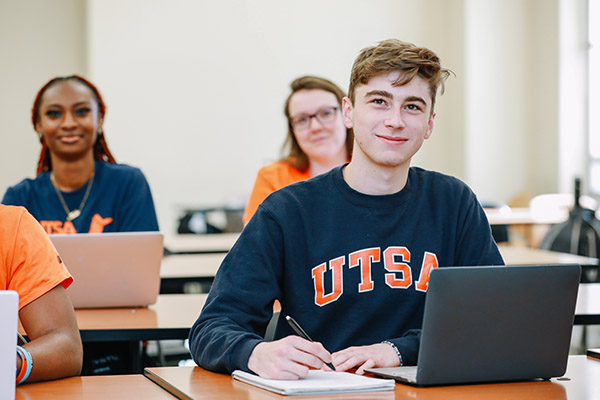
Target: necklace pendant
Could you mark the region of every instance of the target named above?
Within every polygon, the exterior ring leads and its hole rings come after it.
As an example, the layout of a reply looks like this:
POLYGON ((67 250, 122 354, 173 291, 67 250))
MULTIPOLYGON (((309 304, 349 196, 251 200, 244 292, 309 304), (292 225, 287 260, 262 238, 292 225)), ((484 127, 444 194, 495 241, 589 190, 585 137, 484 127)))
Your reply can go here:
POLYGON ((81 213, 82 212, 78 209, 77 209, 70 211, 67 215, 66 221, 71 221, 79 217, 81 213))

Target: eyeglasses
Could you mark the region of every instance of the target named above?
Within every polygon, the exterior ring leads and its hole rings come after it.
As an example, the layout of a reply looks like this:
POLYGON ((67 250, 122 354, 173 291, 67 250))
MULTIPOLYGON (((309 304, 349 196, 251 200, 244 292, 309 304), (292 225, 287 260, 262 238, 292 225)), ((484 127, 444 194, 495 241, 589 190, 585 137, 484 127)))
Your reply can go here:
POLYGON ((314 114, 302 114, 295 117, 291 118, 292 125, 295 129, 300 130, 308 129, 312 118, 316 118, 321 124, 328 124, 334 121, 336 116, 336 112, 338 109, 338 107, 327 107, 319 110, 314 114))

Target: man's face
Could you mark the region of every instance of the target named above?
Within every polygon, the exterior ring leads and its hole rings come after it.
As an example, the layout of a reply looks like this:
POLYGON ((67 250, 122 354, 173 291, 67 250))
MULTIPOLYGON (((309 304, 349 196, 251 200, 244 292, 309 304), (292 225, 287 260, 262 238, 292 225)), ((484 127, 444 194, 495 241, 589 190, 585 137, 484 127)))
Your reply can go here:
POLYGON ((358 158, 375 167, 395 168, 401 166, 409 167, 411 159, 420 148, 424 140, 429 138, 433 130, 435 114, 431 113, 432 101, 428 82, 417 76, 403 86, 391 86, 398 76, 399 72, 393 72, 388 74, 376 76, 370 79, 368 83, 356 87, 354 104, 346 97, 343 102, 343 110, 344 122, 348 128, 353 128, 355 137, 353 160, 358 158))

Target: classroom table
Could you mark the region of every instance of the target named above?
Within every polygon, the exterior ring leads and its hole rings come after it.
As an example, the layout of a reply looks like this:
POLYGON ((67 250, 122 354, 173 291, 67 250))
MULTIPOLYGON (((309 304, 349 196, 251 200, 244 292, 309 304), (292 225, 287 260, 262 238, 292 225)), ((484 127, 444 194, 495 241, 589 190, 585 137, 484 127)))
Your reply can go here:
POLYGON ((176 254, 164 256, 161 266, 161 283, 160 294, 179 293, 204 293, 208 292, 219 267, 227 253, 210 253, 206 254, 176 254))
MULTIPOLYGON (((104 341, 182 339, 187 338, 191 327, 196 320, 207 298, 207 294, 181 294, 179 295, 159 295, 157 303, 147 308, 80 309, 75 311, 83 342, 104 341)), ((600 324, 600 283, 579 284, 578 296, 575 319, 575 324, 600 324)))
POLYGON ((510 243, 523 242, 531 247, 539 247, 544 237, 552 225, 566 221, 568 214, 564 212, 553 212, 549 213, 533 212, 529 207, 517 208, 501 207, 503 208, 484 208, 488 220, 491 225, 508 225, 508 238, 510 243))
MULTIPOLYGON (((207 294, 182 294, 178 295, 159 295, 157 303, 147 308, 79 309, 75 311, 83 342, 131 342, 130 350, 132 354, 131 365, 128 369, 132 372, 141 372, 139 354, 139 346, 142 341, 151 340, 177 339, 182 340, 187 338, 191 327, 196 320, 207 298, 207 294)), ((574 325, 600 325, 600 283, 579 284, 579 291, 574 321, 574 325)))
MULTIPOLYGON (((582 356, 570 356, 566 373, 562 378, 553 378, 549 381, 511 382, 507 383, 460 385, 422 388, 397 383, 393 391, 310 396, 293 396, 294 399, 407 399, 418 400, 441 399, 472 400, 487 399, 542 399, 546 400, 563 399, 591 400, 600 398, 600 361, 595 361, 582 356)), ((261 400, 272 399, 282 399, 286 397, 235 380, 228 375, 213 373, 198 367, 161 367, 159 368, 146 368, 144 374, 150 379, 179 398, 200 400, 243 399, 261 400)), ((460 367, 459 360, 456 367, 460 367)))
MULTIPOLYGON (((161 269, 161 294, 178 293, 208 293, 218 269, 227 253, 210 253, 208 254, 178 254, 168 255, 163 258, 161 269)), ((498 246, 506 265, 555 264, 578 264, 583 266, 582 282, 596 282, 600 277, 598 259, 570 254, 521 246, 517 246, 502 244, 498 246)))
POLYGON ((539 224, 543 225, 560 223, 566 220, 564 213, 543 214, 532 212, 530 208, 526 207, 504 207, 500 208, 484 208, 487 217, 490 225, 532 225, 539 224))
MULTIPOLYGON (((518 208, 513 208, 505 207, 503 208, 486 208, 484 209, 490 225, 509 225, 512 227, 523 227, 526 229, 527 243, 532 247, 538 247, 542 237, 550 225, 560 223, 565 221, 565 217, 564 213, 546 214, 542 215, 531 211, 528 207, 518 208)), ((199 254, 222 253, 229 251, 240 235, 239 231, 234 233, 208 234, 181 234, 164 237, 164 246, 171 254, 199 254)))
POLYGON ((167 295, 159 295, 156 303, 146 308, 122 308, 76 309, 75 313, 83 342, 130 341, 158 340, 169 339, 186 339, 193 324, 196 320, 206 300, 207 294, 171 294, 167 295))
MULTIPOLYGON (((150 340, 182 340, 187 339, 191 327, 198 317, 208 294, 180 294, 178 295, 159 295, 156 304, 147 307, 133 308, 75 309, 75 313, 83 343, 114 343, 113 347, 118 347, 125 355, 120 365, 124 368, 116 373, 142 373, 142 364, 143 342, 150 340)), ((84 359, 85 372, 91 374, 91 364, 84 359)))
POLYGON ((74 377, 45 382, 32 383, 16 386, 16 400, 46 400, 50 399, 71 400, 96 400, 117 399, 172 400, 176 398, 140 374, 135 375, 118 375, 96 376, 74 377))
POLYGON ((521 246, 515 246, 507 244, 500 244, 498 247, 504 260, 507 265, 521 265, 544 264, 578 264, 584 266, 598 266, 599 260, 596 258, 586 257, 572 254, 521 246))
POLYGON ((600 271, 599 260, 596 258, 587 257, 566 253, 564 253, 522 246, 517 246, 506 244, 501 244, 498 247, 504 260, 507 265, 522 265, 545 264, 579 264, 582 268, 581 283, 591 283, 600 281, 600 271))
POLYGON ((164 246, 170 253, 177 254, 200 254, 221 253, 228 252, 236 241, 240 234, 239 232, 236 233, 204 234, 180 234, 172 236, 166 236, 164 239, 164 246))

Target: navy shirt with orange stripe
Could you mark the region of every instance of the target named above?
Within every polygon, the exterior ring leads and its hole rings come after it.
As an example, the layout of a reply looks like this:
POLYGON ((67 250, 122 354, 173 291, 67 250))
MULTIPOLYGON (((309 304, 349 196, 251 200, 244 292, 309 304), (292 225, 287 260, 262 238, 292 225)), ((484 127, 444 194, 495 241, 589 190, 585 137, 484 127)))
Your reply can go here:
POLYGON ((347 185, 343 178, 341 166, 328 173, 288 186, 273 193, 261 204, 220 267, 203 310, 190 333, 191 354, 199 365, 210 370, 229 373, 237 369, 248 370, 248 359, 253 349, 262 339, 276 300, 281 302, 281 312, 274 339, 294 334, 284 319, 287 314, 296 319, 313 340, 319 341, 332 353, 351 346, 366 345, 388 340, 398 347, 406 365, 416 365, 426 290, 431 269, 449 266, 502 265, 503 260, 493 239, 488 221, 474 193, 459 179, 412 166, 405 188, 396 194, 376 196, 359 193, 347 185))
MULTIPOLYGON (((3 204, 23 206, 39 221, 47 233, 88 233, 142 231, 158 231, 158 224, 152 196, 149 185, 140 169, 123 164, 117 164, 95 161, 95 172, 91 188, 80 215, 72 221, 66 221, 67 214, 50 179, 50 172, 43 172, 34 179, 25 179, 7 190, 2 201, 3 204)), ((86 184, 72 192, 61 192, 69 211, 78 208, 82 202, 88 185, 86 184)))

